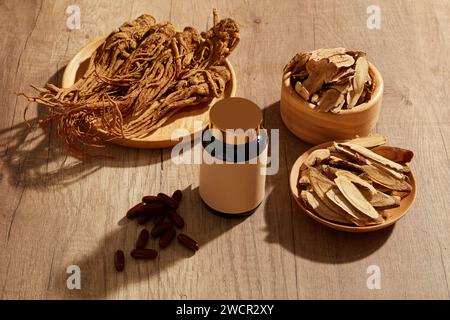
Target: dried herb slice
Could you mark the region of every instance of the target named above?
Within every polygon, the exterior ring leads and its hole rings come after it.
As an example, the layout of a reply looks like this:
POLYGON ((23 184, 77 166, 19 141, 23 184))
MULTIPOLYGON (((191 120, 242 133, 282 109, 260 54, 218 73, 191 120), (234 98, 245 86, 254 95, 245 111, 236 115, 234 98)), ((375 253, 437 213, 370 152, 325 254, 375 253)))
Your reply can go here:
POLYGON ((297 82, 295 85, 294 89, 300 97, 301 97, 307 101, 309 100, 309 95, 310 97, 308 90, 303 86, 301 82, 297 82))
MULTIPOLYGON (((380 191, 379 191, 374 195, 370 195, 370 199, 367 199, 374 208, 386 208, 397 207, 400 205, 401 197, 397 196, 392 196, 384 193, 380 191)), ((364 194, 364 191, 361 192, 364 194)))
POLYGON ((368 182, 369 181, 364 180, 358 176, 348 171, 342 170, 337 170, 336 173, 337 178, 341 176, 345 177, 353 183, 369 191, 370 196, 375 196, 378 192, 375 187, 368 182))
POLYGON ((318 49, 313 51, 312 50, 310 59, 313 60, 318 61, 320 60, 329 58, 335 55, 344 54, 345 54, 346 50, 345 48, 339 47, 340 48, 336 48, 318 49))
POLYGON ((346 147, 355 152, 358 153, 364 157, 377 162, 389 168, 402 172, 408 172, 411 170, 407 167, 402 165, 388 159, 360 145, 349 142, 346 142, 338 144, 339 146, 346 147))
POLYGON ((378 146, 370 150, 385 158, 395 162, 397 163, 401 163, 402 164, 411 162, 412 158, 413 158, 414 154, 412 151, 405 149, 396 147, 386 146, 378 146))
POLYGON ((411 191, 412 187, 404 180, 398 179, 393 176, 386 171, 369 165, 365 165, 360 167, 369 179, 389 189, 397 191, 411 191))
POLYGON ((355 59, 351 56, 344 53, 345 54, 336 54, 328 58, 329 62, 334 64, 337 68, 347 67, 351 67, 355 62, 355 59))
POLYGON ((321 201, 330 209, 336 213, 341 215, 344 214, 341 209, 337 207, 326 197, 326 193, 333 187, 335 186, 334 182, 325 177, 320 171, 314 168, 309 168, 308 173, 309 171, 309 176, 312 188, 321 201))
POLYGON ((329 160, 326 162, 331 166, 340 169, 351 171, 357 173, 362 173, 362 170, 360 165, 354 163, 335 156, 330 156, 329 160))
POLYGON ((337 187, 332 187, 326 194, 327 198, 338 207, 342 209, 347 215, 347 219, 348 219, 353 223, 358 226, 364 226, 368 224, 367 219, 362 217, 360 213, 352 207, 352 206, 345 198, 337 187))
POLYGON ((327 149, 318 149, 311 152, 311 153, 304 162, 302 166, 303 168, 308 167, 312 167, 318 164, 319 164, 330 157, 330 151, 327 149))
POLYGON ((351 181, 347 178, 343 176, 338 176, 334 181, 337 186, 343 195, 352 205, 354 207, 360 212, 375 221, 379 221, 380 215, 366 199, 363 195, 351 181))
POLYGON ((347 102, 350 109, 354 107, 357 103, 364 89, 364 85, 369 79, 369 67, 367 59, 365 57, 361 57, 356 60, 355 69, 355 75, 353 79, 353 91, 349 91, 349 95, 350 99, 347 102))
MULTIPOLYGON (((356 144, 363 147, 368 148, 372 148, 377 147, 383 145, 387 143, 387 138, 383 135, 377 134, 365 137, 360 137, 347 141, 353 144, 356 144)), ((373 148, 372 151, 374 151, 373 148)))
POLYGON ((320 199, 318 196, 311 192, 307 191, 302 191, 300 196, 308 208, 312 209, 316 214, 325 219, 335 222, 348 224, 350 222, 343 217, 337 214, 326 206, 320 199))

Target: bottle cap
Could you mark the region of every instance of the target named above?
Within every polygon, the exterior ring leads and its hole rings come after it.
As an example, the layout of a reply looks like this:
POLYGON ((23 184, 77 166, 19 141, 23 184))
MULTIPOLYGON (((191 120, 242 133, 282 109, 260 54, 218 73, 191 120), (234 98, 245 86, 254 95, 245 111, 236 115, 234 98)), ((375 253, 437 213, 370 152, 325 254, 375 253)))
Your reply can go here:
POLYGON ((209 113, 210 121, 210 128, 214 137, 223 141, 228 144, 244 144, 256 139, 262 126, 262 122, 263 118, 261 109, 256 104, 249 100, 237 97, 232 97, 221 100, 214 104, 209 113))

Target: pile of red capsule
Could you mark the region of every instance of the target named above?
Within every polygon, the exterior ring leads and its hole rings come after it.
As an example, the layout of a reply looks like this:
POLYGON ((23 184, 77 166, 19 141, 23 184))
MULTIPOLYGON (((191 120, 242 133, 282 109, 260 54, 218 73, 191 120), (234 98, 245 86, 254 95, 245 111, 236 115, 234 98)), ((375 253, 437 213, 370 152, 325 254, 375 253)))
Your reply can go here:
MULTIPOLYGON (((171 196, 161 193, 155 196, 152 195, 143 197, 141 202, 129 209, 126 215, 128 219, 136 220, 139 225, 144 225, 153 220, 154 225, 150 232, 146 229, 141 230, 136 242, 135 247, 130 254, 134 259, 155 259, 158 255, 158 251, 146 248, 150 236, 154 238, 159 238, 159 245, 160 249, 164 249, 170 245, 176 236, 176 229, 182 229, 185 224, 184 219, 179 215, 177 211, 183 195, 180 190, 176 190, 171 196)), ((179 233, 177 237, 178 242, 191 251, 195 252, 200 248, 197 242, 185 234, 179 233)), ((116 270, 120 272, 124 270, 125 266, 125 256, 122 250, 116 250, 114 258, 114 263, 116 270)))

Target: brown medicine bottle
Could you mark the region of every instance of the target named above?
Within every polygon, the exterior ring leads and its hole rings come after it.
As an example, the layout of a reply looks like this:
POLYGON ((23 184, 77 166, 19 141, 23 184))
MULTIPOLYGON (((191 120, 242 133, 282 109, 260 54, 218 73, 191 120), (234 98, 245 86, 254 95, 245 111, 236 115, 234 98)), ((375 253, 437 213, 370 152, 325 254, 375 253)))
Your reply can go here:
POLYGON ((267 159, 268 139, 267 133, 262 127, 262 111, 255 103, 243 98, 234 97, 221 100, 210 109, 210 120, 208 128, 203 132, 202 143, 202 162, 200 168, 200 181, 199 192, 203 201, 213 212, 230 216, 241 216, 253 213, 263 200, 265 191, 265 171, 267 159))

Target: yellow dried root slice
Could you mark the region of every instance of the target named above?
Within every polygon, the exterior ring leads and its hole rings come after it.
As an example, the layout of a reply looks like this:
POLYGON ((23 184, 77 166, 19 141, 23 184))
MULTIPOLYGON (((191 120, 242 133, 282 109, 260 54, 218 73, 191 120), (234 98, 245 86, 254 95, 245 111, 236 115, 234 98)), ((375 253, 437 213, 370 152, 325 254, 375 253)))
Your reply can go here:
POLYGON ((374 208, 366 199, 362 193, 358 189, 349 179, 343 176, 338 176, 334 181, 337 186, 345 198, 349 201, 351 205, 355 208, 361 213, 365 215, 366 217, 371 219, 378 223, 382 223, 382 219, 380 215, 374 208))
POLYGON ((325 177, 320 171, 314 168, 309 168, 308 171, 309 176, 311 185, 313 190, 324 204, 333 211, 337 214, 341 216, 345 214, 340 208, 335 206, 326 196, 326 194, 331 188, 335 186, 334 182, 325 177))
POLYGON ((307 157, 307 158, 302 165, 302 169, 309 167, 316 166, 314 165, 319 164, 330 157, 330 151, 327 149, 318 149, 314 151, 307 157))
POLYGON ((398 179, 393 176, 386 171, 381 169, 374 166, 365 165, 360 167, 367 177, 374 182, 382 186, 392 190, 399 191, 411 191, 412 189, 411 185, 402 179, 398 179))
POLYGON ((311 52, 310 60, 311 59, 312 60, 319 61, 320 60, 329 58, 335 55, 339 55, 344 54, 346 53, 346 49, 341 47, 337 48, 334 48, 318 49, 311 52))
POLYGON ((389 168, 402 172, 410 172, 410 169, 406 166, 404 166, 388 159, 362 146, 349 142, 346 142, 342 143, 337 144, 342 147, 346 147, 364 157, 377 162, 389 168))
POLYGON ((336 151, 336 152, 341 153, 352 160, 353 161, 359 164, 363 164, 370 165, 371 163, 366 157, 362 156, 357 152, 354 151, 349 148, 344 147, 341 143, 338 143, 334 142, 333 146, 336 151))
POLYGON ((326 112, 337 108, 341 108, 345 101, 345 96, 344 92, 348 91, 347 86, 336 85, 329 88, 331 89, 326 90, 324 94, 319 97, 317 101, 318 110, 322 112, 326 112))
POLYGON ((343 53, 339 53, 331 56, 328 58, 329 62, 334 64, 338 68, 347 67, 351 67, 355 62, 354 58, 351 56, 347 54, 343 53))
POLYGON ((302 83, 305 88, 310 95, 315 93, 322 88, 323 84, 330 82, 333 78, 337 71, 336 66, 328 61, 329 60, 324 59, 317 61, 310 59, 306 64, 306 69, 309 75, 307 79, 302 83))
POLYGON ((326 206, 320 199, 317 195, 311 192, 305 190, 300 193, 301 198, 304 202, 308 208, 312 209, 317 215, 323 218, 333 222, 348 224, 349 222, 348 220, 337 214, 326 206))
POLYGON ((321 171, 328 179, 332 180, 336 177, 336 173, 338 169, 329 165, 321 165, 321 171))
POLYGON ((330 156, 329 161, 328 159, 327 164, 335 168, 346 170, 354 172, 361 173, 362 172, 361 167, 360 165, 354 163, 336 156, 330 156))
MULTIPOLYGON (((383 135, 378 134, 374 135, 365 137, 360 137, 347 141, 349 142, 366 148, 370 148, 377 147, 383 145, 387 143, 387 138, 383 135)), ((379 147, 382 148, 386 148, 384 147, 379 147)), ((374 151, 376 150, 371 149, 374 151)))
POLYGON ((371 149, 372 151, 381 156, 397 163, 409 163, 412 159, 414 155, 415 154, 411 151, 406 149, 396 147, 386 146, 376 146, 375 148, 371 149))
POLYGON ((349 91, 347 95, 347 102, 349 109, 353 108, 357 103, 363 92, 365 84, 370 78, 369 75, 369 67, 367 59, 365 57, 361 57, 357 59, 355 66, 355 75, 353 79, 353 91, 349 91))
POLYGON ((303 52, 295 55, 287 65, 285 66, 284 70, 285 74, 287 72, 292 72, 292 74, 295 74, 299 72, 303 69, 304 69, 306 64, 310 58, 311 56, 311 52, 303 52))
MULTIPOLYGON (((375 208, 387 208, 396 207, 400 206, 401 197, 397 196, 392 196, 384 193, 380 191, 379 191, 374 195, 372 195, 369 201, 371 205, 375 208)), ((362 193, 364 194, 364 190, 362 193)))
POLYGON ((410 194, 410 191, 401 191, 391 190, 391 191, 390 195, 396 197, 400 197, 402 199, 406 197, 410 194))
POLYGON ((351 181, 353 183, 367 190, 372 197, 376 195, 377 195, 378 191, 374 186, 367 181, 352 173, 348 171, 342 170, 337 170, 336 173, 335 173, 337 177, 344 177, 351 181))
POLYGON ((301 190, 307 189, 310 184, 309 173, 308 175, 308 170, 300 170, 299 177, 297 185, 298 189, 301 190))
POLYGON ((372 164, 371 165, 383 171, 385 171, 397 179, 401 180, 405 180, 406 179, 406 175, 393 169, 387 167, 380 164, 376 162, 372 162, 372 164))
POLYGON ((310 95, 308 91, 302 84, 299 80, 295 85, 294 89, 303 99, 308 100, 310 95))
POLYGON ((354 69, 352 68, 341 68, 333 77, 330 82, 330 84, 348 84, 348 89, 350 89, 351 85, 352 78, 354 77, 354 69))
POLYGON ((353 223, 358 226, 366 226, 370 222, 364 217, 355 209, 352 206, 345 198, 342 194, 337 187, 332 187, 327 191, 326 196, 333 204, 342 209, 346 214, 347 219, 353 223))
POLYGON ((400 205, 400 197, 388 195, 376 189, 372 184, 358 176, 348 171, 342 170, 337 170, 335 173, 336 176, 343 176, 349 179, 353 183, 358 186, 363 188, 361 192, 373 207, 381 208, 388 207, 394 207, 400 205))

